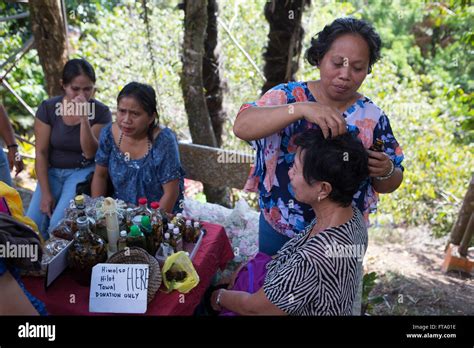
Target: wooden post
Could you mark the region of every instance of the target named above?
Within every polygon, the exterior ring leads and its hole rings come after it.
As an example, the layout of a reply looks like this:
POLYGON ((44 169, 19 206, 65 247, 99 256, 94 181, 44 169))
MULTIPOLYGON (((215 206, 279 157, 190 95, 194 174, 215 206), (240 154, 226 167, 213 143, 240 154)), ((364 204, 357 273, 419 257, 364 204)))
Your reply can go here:
POLYGON ((474 266, 474 261, 468 258, 468 247, 473 235, 474 225, 474 174, 471 179, 471 180, 456 222, 451 232, 450 241, 447 246, 444 262, 441 268, 443 272, 454 270, 470 273, 474 266))
MULTIPOLYGON (((227 117, 223 107, 223 89, 221 83, 218 42, 218 28, 217 19, 218 5, 217 0, 208 0, 207 11, 207 23, 206 38, 204 42, 205 53, 203 60, 203 83, 205 91, 205 96, 213 131, 216 139, 217 147, 222 146, 222 140, 223 126, 227 117)), ((220 204, 227 207, 231 207, 231 200, 230 189, 224 186, 221 187, 213 186, 204 183, 204 192, 208 201, 220 204)))
POLYGON ((183 47, 183 68, 181 76, 181 85, 183 93, 185 107, 188 117, 188 123, 193 143, 214 147, 218 146, 216 140, 212 127, 204 94, 202 67, 204 52, 204 40, 207 24, 207 0, 193 0, 185 2, 185 16, 184 25, 185 29, 183 47))
MULTIPOLYGON (((218 147, 218 144, 211 120, 207 102, 206 101, 203 74, 203 66, 205 55, 205 43, 208 20, 208 0, 189 0, 184 2, 185 19, 184 28, 185 26, 183 49, 183 69, 181 77, 181 84, 186 112, 188 117, 188 123, 193 143, 213 147, 218 147)), ((228 193, 225 188, 204 184, 204 191, 209 202, 217 203, 226 206, 230 206, 230 201, 228 193)))
POLYGON ((462 205, 456 222, 453 226, 450 237, 450 243, 456 245, 460 245, 467 228, 469 220, 471 216, 474 212, 474 176, 473 174, 469 185, 462 205))
POLYGON ((263 56, 265 61, 264 70, 266 81, 262 88, 262 94, 278 84, 290 81, 295 80, 295 74, 298 69, 304 31, 301 22, 302 15, 305 6, 310 4, 310 0, 289 0, 285 1, 274 0, 266 2, 264 10, 265 16, 270 26, 266 50, 263 56))
POLYGON ((36 46, 45 77, 47 92, 49 96, 54 96, 62 93, 62 89, 60 83, 63 68, 68 59, 67 48, 67 36, 65 30, 65 24, 61 4, 61 0, 37 0, 29 2, 31 23, 36 46))

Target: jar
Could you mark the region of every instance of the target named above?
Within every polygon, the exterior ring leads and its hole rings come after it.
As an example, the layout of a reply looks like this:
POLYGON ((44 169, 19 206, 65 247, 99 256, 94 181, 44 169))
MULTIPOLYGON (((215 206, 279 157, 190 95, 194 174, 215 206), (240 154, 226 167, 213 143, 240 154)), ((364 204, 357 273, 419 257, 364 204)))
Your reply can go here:
POLYGON ((92 269, 96 264, 105 262, 107 259, 107 251, 105 241, 90 230, 88 218, 84 216, 77 219, 78 230, 74 237, 73 243, 68 250, 68 263, 73 272, 73 276, 79 284, 86 286, 90 285, 92 269))

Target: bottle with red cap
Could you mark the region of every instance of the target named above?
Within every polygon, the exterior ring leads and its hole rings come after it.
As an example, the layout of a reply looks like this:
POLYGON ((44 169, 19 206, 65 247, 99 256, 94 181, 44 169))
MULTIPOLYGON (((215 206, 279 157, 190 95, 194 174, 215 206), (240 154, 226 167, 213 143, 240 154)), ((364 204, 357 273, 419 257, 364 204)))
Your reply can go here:
POLYGON ((143 197, 141 198, 139 198, 138 203, 139 206, 137 211, 136 214, 137 215, 145 216, 149 216, 151 220, 152 213, 151 211, 147 206, 147 202, 148 204, 147 198, 143 197))

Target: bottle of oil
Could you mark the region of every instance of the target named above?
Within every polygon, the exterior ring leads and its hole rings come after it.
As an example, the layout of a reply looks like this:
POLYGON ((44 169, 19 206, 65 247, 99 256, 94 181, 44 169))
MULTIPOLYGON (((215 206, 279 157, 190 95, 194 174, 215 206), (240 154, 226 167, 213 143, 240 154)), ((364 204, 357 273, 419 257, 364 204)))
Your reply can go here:
POLYGON ((194 222, 194 230, 193 239, 193 243, 196 243, 198 240, 201 234, 201 228, 199 222, 195 221, 197 222, 194 222))
POLYGON ((183 250, 183 243, 181 234, 178 227, 175 227, 173 230, 173 241, 175 253, 183 250))
POLYGON ((187 243, 193 243, 194 237, 194 231, 191 220, 186 220, 185 230, 183 236, 183 240, 187 243))
POLYGON ((157 202, 153 202, 150 204, 152 211, 152 218, 151 220, 152 232, 154 240, 154 246, 156 250, 158 249, 162 240, 163 232, 163 218, 159 209, 159 203, 157 202))
POLYGON ((69 267, 73 269, 73 276, 80 285, 90 285, 92 269, 96 264, 105 262, 107 259, 107 250, 105 241, 96 234, 91 231, 89 225, 89 221, 86 216, 82 216, 77 219, 78 230, 75 235, 72 244, 69 248, 67 258, 69 267))
POLYGON ((117 250, 119 251, 124 250, 127 246, 127 232, 124 230, 123 229, 120 233, 120 236, 117 242, 117 250))
POLYGON ((152 228, 149 216, 142 216, 141 221, 141 229, 145 237, 146 243, 146 249, 151 255, 155 255, 156 251, 155 247, 154 238, 152 230, 152 228))
POLYGON ((171 244, 171 237, 170 233, 166 232, 164 235, 164 239, 162 244, 161 246, 163 250, 162 254, 166 257, 170 256, 173 252, 174 250, 171 244))
POLYGON ((173 222, 174 225, 179 228, 181 234, 183 234, 185 229, 185 220, 182 214, 181 213, 177 213, 172 222, 173 222))

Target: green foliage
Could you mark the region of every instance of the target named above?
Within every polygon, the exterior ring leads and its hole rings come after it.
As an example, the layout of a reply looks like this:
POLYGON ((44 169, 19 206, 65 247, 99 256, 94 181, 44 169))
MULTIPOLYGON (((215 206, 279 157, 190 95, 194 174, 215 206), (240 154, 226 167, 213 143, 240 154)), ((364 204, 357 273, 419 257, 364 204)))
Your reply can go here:
POLYGON ((370 314, 372 310, 374 305, 378 304, 383 302, 383 296, 370 296, 370 294, 376 285, 378 281, 378 276, 376 272, 371 272, 364 274, 363 278, 362 293, 362 315, 366 314, 370 314))
MULTIPOLYGON (((47 95, 43 87, 44 80, 42 70, 35 50, 31 50, 13 67, 5 79, 20 96, 25 100, 27 104, 35 106, 39 104, 47 95)), ((19 50, 32 34, 31 32, 28 18, 21 19, 4 22, 0 22, 0 57, 0 62, 5 62, 15 51, 19 50)), ((14 127, 17 132, 22 133, 31 128, 33 123, 33 119, 26 109, 21 105, 19 101, 2 86, 0 88, 0 103, 5 105, 10 116, 14 127)), ((10 4, 0 3, 0 14, 7 16, 22 13, 28 10, 27 4, 10 4)), ((9 63, 0 70, 0 79, 14 64, 9 63)))

